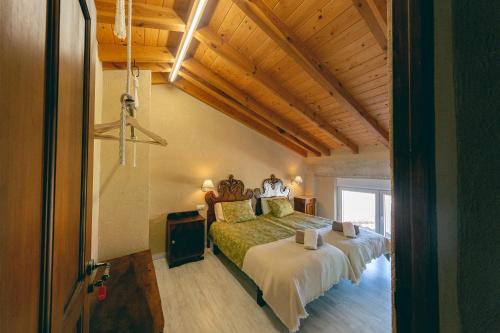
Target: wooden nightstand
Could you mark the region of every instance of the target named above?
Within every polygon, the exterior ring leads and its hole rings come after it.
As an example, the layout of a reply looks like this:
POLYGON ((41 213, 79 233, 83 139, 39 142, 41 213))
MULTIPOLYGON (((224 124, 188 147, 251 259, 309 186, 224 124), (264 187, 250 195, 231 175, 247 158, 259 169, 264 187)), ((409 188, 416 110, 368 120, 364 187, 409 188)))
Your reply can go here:
POLYGON ((298 197, 294 197, 294 210, 307 214, 312 215, 316 215, 316 199, 315 197, 307 196, 296 196, 298 197))
POLYGON ((166 238, 166 249, 169 268, 171 268, 187 262, 204 259, 204 251, 205 219, 197 211, 192 211, 188 212, 169 213, 167 217, 166 238))

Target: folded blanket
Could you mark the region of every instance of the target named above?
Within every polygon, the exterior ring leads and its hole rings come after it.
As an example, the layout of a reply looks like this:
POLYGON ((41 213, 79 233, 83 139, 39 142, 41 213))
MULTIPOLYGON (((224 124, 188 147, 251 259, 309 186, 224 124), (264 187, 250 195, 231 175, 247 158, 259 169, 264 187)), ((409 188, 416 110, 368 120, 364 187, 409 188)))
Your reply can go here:
POLYGON ((318 241, 318 231, 315 229, 305 229, 304 232, 304 248, 308 249, 315 250, 319 247, 317 245, 318 241))
POLYGON ((382 255, 390 252, 390 240, 381 235, 363 228, 360 228, 360 234, 354 239, 344 237, 344 235, 338 232, 328 231, 323 232, 322 229, 320 232, 326 245, 330 244, 341 250, 348 258, 356 278, 352 280, 354 283, 358 283, 361 279, 362 272, 364 271, 368 263, 382 255))
POLYGON ((343 230, 344 236, 346 236, 348 238, 356 238, 356 234, 355 229, 353 224, 349 222, 344 222, 343 225, 343 230))
MULTIPOLYGON (((341 250, 326 243, 316 251, 305 251, 303 247, 295 242, 294 237, 251 247, 246 254, 242 269, 256 284, 263 291, 263 298, 277 316, 292 333, 299 329, 300 319, 308 317, 305 305, 323 294, 342 279, 354 279, 353 272, 348 259, 341 250)), ((330 226, 326 227, 330 230, 330 226)))
MULTIPOLYGON (((332 228, 333 231, 343 232, 343 223, 341 222, 333 221, 332 228)), ((354 226, 354 227, 356 235, 358 235, 360 231, 359 230, 359 226, 355 225, 354 226)))
MULTIPOLYGON (((297 230, 296 233, 295 239, 296 243, 303 244, 304 244, 304 231, 302 230, 297 230)), ((323 239, 320 233, 318 236, 317 245, 317 247, 319 247, 323 245, 323 239)))

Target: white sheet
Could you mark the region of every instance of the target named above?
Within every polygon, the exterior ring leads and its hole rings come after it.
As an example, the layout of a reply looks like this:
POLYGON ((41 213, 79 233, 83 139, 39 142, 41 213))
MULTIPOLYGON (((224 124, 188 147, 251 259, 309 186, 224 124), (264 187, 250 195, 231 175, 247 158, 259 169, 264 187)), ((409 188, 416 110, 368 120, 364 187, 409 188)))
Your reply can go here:
POLYGON ((320 296, 331 287, 342 279, 355 279, 354 274, 348 259, 342 251, 335 247, 325 243, 316 251, 305 250, 303 245, 295 243, 295 236, 285 239, 253 247, 248 250, 245 256, 242 269, 257 285, 262 290, 264 299, 278 317, 287 327, 292 332, 298 331, 301 319, 309 316, 305 308, 306 304, 320 296))
POLYGON ((346 238, 343 233, 324 228, 319 231, 323 238, 323 241, 340 249, 348 257, 354 273, 354 279, 352 280, 355 284, 360 282, 362 273, 365 269, 368 263, 382 255, 390 253, 390 240, 379 234, 360 227, 360 232, 355 239, 346 238))

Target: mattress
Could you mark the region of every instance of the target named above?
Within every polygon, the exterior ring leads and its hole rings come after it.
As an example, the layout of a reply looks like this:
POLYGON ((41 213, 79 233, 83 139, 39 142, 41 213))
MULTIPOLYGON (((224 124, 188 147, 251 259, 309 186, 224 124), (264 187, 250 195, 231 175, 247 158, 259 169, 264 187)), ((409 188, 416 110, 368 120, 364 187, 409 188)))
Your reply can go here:
POLYGON ((353 282, 357 283, 361 280, 361 276, 368 263, 382 255, 390 253, 390 240, 379 234, 364 228, 360 228, 360 234, 354 239, 346 238, 342 232, 332 231, 333 230, 321 227, 332 224, 332 220, 327 219, 298 212, 295 212, 289 216, 278 218, 269 214, 264 216, 263 219, 291 230, 302 230, 306 228, 313 228, 320 229, 324 242, 332 245, 343 251, 350 261, 354 274, 353 282))

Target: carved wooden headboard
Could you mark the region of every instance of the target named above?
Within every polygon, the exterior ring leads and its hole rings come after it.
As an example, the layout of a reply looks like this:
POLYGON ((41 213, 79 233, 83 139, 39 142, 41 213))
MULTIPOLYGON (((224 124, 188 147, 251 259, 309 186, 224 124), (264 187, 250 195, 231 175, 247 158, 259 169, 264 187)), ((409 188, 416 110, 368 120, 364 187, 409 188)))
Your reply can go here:
POLYGON ((219 184, 217 188, 218 196, 212 191, 206 193, 205 200, 208 206, 207 215, 207 247, 209 247, 209 231, 212 223, 216 220, 214 207, 216 203, 221 202, 226 202, 246 200, 251 199, 254 195, 252 190, 250 189, 245 190, 245 186, 241 180, 234 179, 234 175, 230 175, 227 180, 222 180, 219 184))
POLYGON ((256 214, 261 216, 262 212, 261 198, 276 197, 289 197, 290 189, 286 187, 281 179, 278 178, 277 179, 273 173, 270 178, 264 179, 262 186, 262 190, 259 188, 254 189, 254 195, 257 200, 256 205, 256 214))

